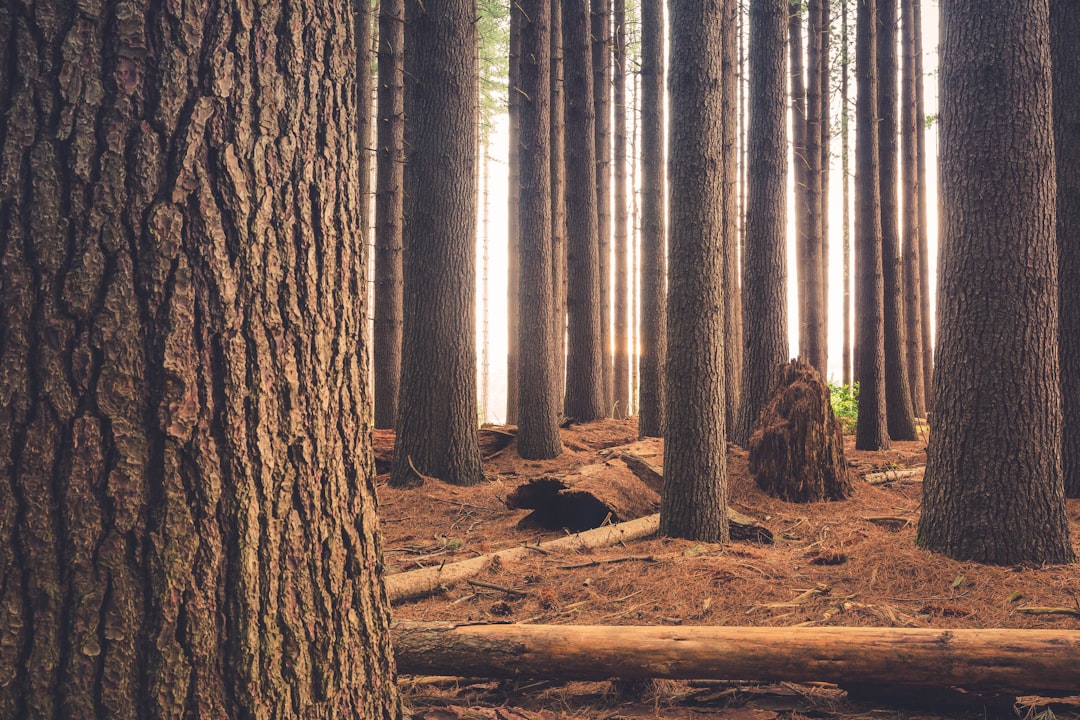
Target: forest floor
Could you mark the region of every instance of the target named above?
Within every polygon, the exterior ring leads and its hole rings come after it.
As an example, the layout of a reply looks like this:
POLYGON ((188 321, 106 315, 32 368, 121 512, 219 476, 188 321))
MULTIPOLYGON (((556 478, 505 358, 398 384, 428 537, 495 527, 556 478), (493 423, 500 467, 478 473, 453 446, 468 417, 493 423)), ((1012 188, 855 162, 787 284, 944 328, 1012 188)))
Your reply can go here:
MULTIPOLYGON (((1025 614, 1025 608, 1046 607, 1080 610, 1080 569, 1076 566, 993 567, 953 561, 915 547, 921 492, 921 475, 872 485, 863 476, 884 469, 911 468, 925 465, 925 435, 917 442, 895 442, 888 452, 854 451, 853 437, 845 437, 845 454, 856 485, 854 495, 846 501, 798 505, 770 498, 758 489, 748 472, 746 452, 734 447, 728 452, 729 505, 768 528, 776 540, 771 546, 738 541, 725 546, 656 538, 582 552, 536 553, 519 562, 492 565, 474 579, 512 592, 462 582, 433 597, 393 605, 394 620, 436 620, 619 625, 848 626, 1080 629, 1080 614, 1025 614)), ((414 718, 428 720, 613 720, 635 718, 679 718, 745 720, 796 720, 802 718, 906 718, 1015 717, 1030 720, 1080 716, 1080 699, 968 695, 961 691, 899 699, 856 698, 833 684, 696 683, 666 680, 647 683, 524 681, 403 676, 399 683, 414 718)), ((490 482, 465 489, 430 479, 417 489, 388 488, 385 474, 379 477, 379 511, 388 574, 439 565, 515 546, 561 537, 564 533, 517 527, 528 511, 507 509, 506 497, 523 482, 546 476, 564 476, 585 465, 612 462, 619 447, 636 442, 635 451, 659 467, 663 459, 660 439, 637 443, 636 422, 610 420, 563 429, 564 455, 549 461, 522 461, 513 441, 500 451, 489 446, 485 467, 490 482)), ((1073 544, 1080 556, 1080 501, 1068 502, 1073 544)), ((376 430, 376 454, 386 460, 393 434, 376 430)))

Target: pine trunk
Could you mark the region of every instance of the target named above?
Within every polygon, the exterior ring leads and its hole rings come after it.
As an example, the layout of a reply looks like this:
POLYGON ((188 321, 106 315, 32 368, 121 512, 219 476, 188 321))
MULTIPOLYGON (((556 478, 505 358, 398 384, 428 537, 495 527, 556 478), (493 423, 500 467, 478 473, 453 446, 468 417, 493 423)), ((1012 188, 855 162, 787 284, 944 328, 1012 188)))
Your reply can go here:
POLYGON ((724 293, 725 315, 724 319, 725 347, 725 423, 729 440, 734 440, 737 425, 742 377, 742 343, 741 339, 742 313, 739 270, 738 175, 738 81, 737 74, 738 52, 738 2, 732 0, 725 3, 725 14, 723 20, 722 75, 722 98, 723 186, 722 190, 724 293))
POLYGON ((827 343, 823 319, 825 299, 823 283, 825 273, 822 252, 822 99, 824 79, 822 72, 822 7, 825 0, 807 0, 807 83, 804 109, 806 125, 803 134, 804 149, 802 157, 796 156, 796 162, 803 165, 805 188, 802 194, 805 230, 799 250, 799 283, 804 286, 805 306, 800 310, 805 312, 806 342, 801 344, 800 354, 825 376, 827 372, 827 343))
POLYGON ((920 265, 920 311, 922 322, 923 382, 926 393, 927 412, 931 412, 932 400, 931 390, 934 361, 933 354, 932 319, 930 308, 930 257, 928 241, 928 207, 927 202, 928 182, 925 139, 926 133, 925 96, 925 79, 923 71, 921 0, 913 0, 913 22, 915 51, 914 66, 916 79, 915 96, 918 123, 917 134, 917 174, 920 182, 918 190, 918 213, 920 265))
POLYGON ((602 416, 611 417, 614 397, 611 316, 611 241, 612 229, 611 206, 611 174, 612 170, 611 131, 611 85, 612 75, 611 42, 612 0, 591 0, 590 24, 595 122, 594 126, 596 175, 597 222, 599 261, 600 335, 602 366, 602 416))
POLYGON ((850 388, 854 381, 852 366, 853 347, 852 341, 851 294, 852 281, 851 240, 850 152, 850 98, 849 83, 850 67, 849 44, 849 16, 847 0, 842 0, 841 5, 841 149, 842 189, 842 296, 843 300, 842 319, 843 324, 842 343, 842 383, 850 388))
POLYGON ((521 189, 520 166, 520 107, 522 100, 520 87, 521 39, 520 35, 522 18, 518 8, 511 2, 509 16, 508 103, 508 165, 509 177, 508 190, 507 239, 508 244, 507 297, 507 383, 506 424, 518 423, 519 399, 519 374, 520 352, 519 344, 520 322, 520 206, 521 189))
POLYGON ((553 268, 552 279, 555 296, 553 322, 554 381, 557 395, 557 407, 562 411, 565 394, 567 310, 567 244, 566 227, 565 156, 563 68, 562 23, 562 0, 551 0, 551 68, 550 75, 551 91, 550 120, 551 130, 551 177, 553 268))
POLYGON ((614 91, 613 97, 614 123, 614 304, 613 417, 628 418, 630 410, 630 366, 629 314, 630 299, 628 283, 629 242, 627 190, 627 128, 626 83, 627 56, 626 47, 626 15, 625 0, 614 0, 614 61, 613 65, 614 91))

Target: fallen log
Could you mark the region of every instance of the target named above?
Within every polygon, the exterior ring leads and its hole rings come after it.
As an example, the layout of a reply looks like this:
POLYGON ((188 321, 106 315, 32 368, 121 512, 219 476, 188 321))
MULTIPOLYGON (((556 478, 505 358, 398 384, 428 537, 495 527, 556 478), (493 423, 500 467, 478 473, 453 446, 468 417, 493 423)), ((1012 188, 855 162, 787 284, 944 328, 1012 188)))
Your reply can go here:
POLYGON ((454 674, 471 677, 522 677, 567 680, 596 680, 617 677, 635 679, 651 678, 856 683, 1017 691, 1070 694, 1080 687, 1080 631, 993 629, 956 629, 842 627, 814 628, 690 626, 581 626, 398 622, 391 631, 399 671, 406 674, 454 674))
POLYGON ((866 474, 864 478, 870 485, 879 485, 900 480, 917 478, 921 478, 925 471, 925 466, 913 467, 915 468, 889 470, 870 473, 866 474))
POLYGON ((437 593, 447 586, 479 574, 494 561, 504 563, 511 562, 536 552, 546 552, 584 548, 596 548, 614 545, 620 542, 627 542, 647 537, 656 533, 659 527, 659 515, 655 514, 628 522, 604 527, 534 545, 517 546, 467 560, 424 569, 392 574, 384 577, 388 598, 392 603, 420 598, 437 593))

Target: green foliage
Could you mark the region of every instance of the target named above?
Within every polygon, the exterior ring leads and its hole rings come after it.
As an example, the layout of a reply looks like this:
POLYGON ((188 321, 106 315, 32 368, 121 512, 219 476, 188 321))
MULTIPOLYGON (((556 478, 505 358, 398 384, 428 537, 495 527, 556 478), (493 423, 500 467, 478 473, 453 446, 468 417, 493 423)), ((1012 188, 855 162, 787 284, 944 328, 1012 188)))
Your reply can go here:
POLYGON ((855 432, 858 415, 858 399, 859 387, 857 382, 852 386, 829 382, 831 404, 834 412, 840 421, 845 434, 851 434, 855 432))
POLYGON ((480 93, 480 112, 481 132, 485 137, 491 134, 495 117, 505 112, 507 104, 507 89, 509 58, 509 3, 505 0, 480 0, 477 7, 478 11, 477 20, 480 93))

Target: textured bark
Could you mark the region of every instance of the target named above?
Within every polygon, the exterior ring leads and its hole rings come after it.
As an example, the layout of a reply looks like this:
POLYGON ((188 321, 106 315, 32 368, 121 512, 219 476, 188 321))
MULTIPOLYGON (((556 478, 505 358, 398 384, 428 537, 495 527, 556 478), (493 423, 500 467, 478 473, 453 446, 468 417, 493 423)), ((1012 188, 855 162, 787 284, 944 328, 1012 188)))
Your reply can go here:
POLYGON ((641 353, 639 361, 639 432, 642 437, 661 437, 664 432, 665 393, 664 382, 667 341, 667 310, 665 285, 667 276, 665 196, 664 187, 664 25, 663 0, 642 0, 641 121, 641 206, 640 339, 641 353))
POLYGON ((483 479, 477 436, 477 401, 475 303, 477 193, 475 128, 477 114, 476 32, 471 0, 448 0, 437 5, 406 0, 405 112, 404 237, 403 260, 404 292, 403 354, 394 464, 389 482, 399 487, 419 482, 418 473, 458 485, 473 485, 483 479))
POLYGON ((374 338, 373 346, 375 422, 377 428, 393 428, 396 420, 401 360, 402 325, 402 205, 404 112, 403 108, 404 0, 379 0, 379 26, 377 98, 378 109, 375 225, 375 259, 374 338))
POLYGON ((843 324, 842 341, 842 381, 844 385, 852 386, 854 381, 852 366, 853 347, 852 342, 851 295, 852 278, 851 245, 850 158, 850 69, 848 7, 847 0, 841 0, 841 132, 842 204, 842 265, 843 299, 842 320, 843 324))
POLYGON ((795 230, 798 322, 798 355, 808 356, 810 340, 808 322, 809 316, 808 307, 809 299, 805 263, 805 255, 809 229, 807 225, 808 208, 806 196, 808 185, 806 158, 806 93, 803 54, 802 20, 803 0, 789 0, 788 31, 788 61, 790 77, 792 144, 792 170, 794 205, 793 225, 795 230))
POLYGON ((668 175, 671 201, 669 255, 670 268, 668 341, 669 355, 666 370, 665 483, 661 507, 661 534, 710 542, 726 542, 729 538, 726 510, 726 440, 724 410, 723 190, 722 183, 723 149, 721 121, 722 19, 726 4, 717 0, 669 0, 671 68, 667 78, 670 109, 668 175))
POLYGON ((820 248, 821 294, 822 299, 820 340, 826 357, 826 367, 828 355, 830 245, 829 210, 832 129, 831 124, 831 83, 832 75, 831 52, 831 4, 833 0, 823 0, 820 17, 821 51, 819 61, 821 65, 822 89, 820 97, 821 111, 819 129, 821 135, 819 168, 821 189, 819 194, 820 210, 820 248))
POLYGON ((749 43, 748 58, 750 83, 754 89, 749 98, 748 155, 756 159, 748 169, 745 244, 743 262, 743 296, 744 355, 740 417, 735 442, 745 447, 761 410, 778 376, 777 371, 788 358, 787 330, 786 203, 785 49, 788 0, 752 0, 749 7, 749 43))
POLYGON ((885 379, 887 421, 890 438, 897 440, 915 440, 916 434, 905 352, 905 330, 903 314, 903 293, 898 215, 898 188, 897 33, 897 0, 877 0, 879 37, 877 42, 879 163, 882 260, 884 295, 883 315, 884 321, 885 379))
POLYGON ((57 2, 31 10, 23 3, 0 8, 0 337, 0 718, 399 718, 384 592, 376 574, 381 564, 370 449, 365 350, 365 248, 359 229, 357 115, 371 108, 357 93, 355 17, 351 2, 270 5, 255 14, 227 4, 57 2))
POLYGON ((929 283, 931 275, 929 267, 927 186, 928 178, 926 169, 925 124, 925 77, 923 71, 922 31, 921 20, 921 0, 913 0, 913 21, 915 50, 914 67, 917 80, 915 89, 916 113, 918 119, 917 150, 917 173, 920 180, 918 191, 918 213, 920 265, 920 311, 922 323, 922 342, 924 385, 927 394, 926 398, 927 412, 931 411, 932 401, 931 391, 934 361, 933 356, 932 321, 930 310, 930 294, 929 283))
POLYGON ((562 0, 551 0, 551 25, 550 29, 551 45, 551 103, 550 108, 551 122, 551 177, 553 268, 552 279, 555 296, 553 320, 553 347, 555 370, 554 381, 557 393, 557 406, 561 411, 565 395, 567 294, 567 250, 565 188, 565 151, 562 32, 562 0))
POLYGON ((877 21, 876 0, 857 0, 856 71, 857 87, 856 110, 855 257, 855 293, 857 349, 854 380, 859 383, 858 419, 855 448, 863 450, 887 449, 890 445, 886 416, 882 260, 882 247, 877 118, 878 79, 876 69, 877 21))
POLYGON ((920 270, 919 221, 918 201, 921 179, 918 173, 918 137, 920 126, 915 99, 916 84, 919 80, 915 73, 914 58, 914 15, 913 0, 902 0, 901 13, 902 34, 901 131, 903 185, 902 189, 903 285, 905 331, 905 356, 914 413, 921 418, 926 418, 926 393, 923 370, 920 270))
POLYGON ((628 284, 629 276, 629 244, 627 186, 627 127, 626 82, 627 61, 626 44, 626 15, 625 0, 614 0, 613 9, 614 31, 613 57, 614 167, 614 299, 613 416, 617 418, 627 417, 630 412, 630 368, 631 351, 629 335, 629 317, 630 297, 628 284))
POLYGON ((520 168, 520 107, 523 99, 520 91, 521 35, 522 13, 514 11, 518 9, 511 3, 509 16, 508 105, 508 181, 507 240, 508 244, 507 297, 507 388, 506 424, 517 424, 519 415, 520 309, 520 204, 521 191, 520 168))
POLYGON ((1053 97, 1057 182, 1057 228, 1059 251, 1060 324, 1059 333, 1063 413, 1062 444, 1063 477, 1067 497, 1080 497, 1080 4, 1061 0, 1050 0, 1053 71, 1053 97))
POLYGON ((519 346, 522 352, 519 370, 519 420, 518 453, 526 459, 546 459, 558 456, 563 450, 558 428, 559 399, 552 348, 554 344, 554 298, 550 159, 550 0, 520 0, 510 11, 521 16, 521 40, 520 79, 522 99, 519 106, 521 148, 520 155, 520 292, 521 307, 529 308, 528 316, 520 323, 519 346))
POLYGON ((821 158, 822 147, 821 126, 823 77, 821 60, 822 42, 821 29, 823 0, 807 0, 807 54, 806 91, 803 108, 805 126, 801 132, 802 155, 795 155, 795 162, 800 165, 805 186, 796 196, 803 203, 795 205, 797 214, 803 214, 802 223, 803 230, 798 237, 798 280, 804 294, 803 304, 800 308, 800 330, 806 333, 800 340, 800 354, 822 373, 827 373, 827 341, 824 323, 824 259, 822 255, 822 189, 821 158))
POLYGON ((941 123, 942 269, 940 285, 938 367, 934 382, 934 406, 918 538, 921 546, 959 559, 1009 565, 1023 562, 1060 563, 1072 560, 1061 470, 1061 406, 1058 347, 1058 260, 1055 220, 1055 168, 1051 102, 1049 0, 1007 0, 989 5, 968 0, 946 0, 942 5, 941 123))
POLYGON ((563 29, 565 134, 574 141, 565 144, 566 185, 577 190, 566 194, 567 248, 567 317, 568 323, 565 414, 583 423, 604 417, 600 316, 600 266, 597 230, 597 194, 583 189, 596 187, 594 108, 588 0, 561 0, 563 4, 563 29))
POLYGON ((737 81, 738 45, 738 1, 725 2, 722 35, 722 97, 721 104, 723 183, 722 190, 724 294, 725 371, 725 424, 729 440, 734 440, 738 417, 742 377, 742 311, 739 271, 738 148, 738 90, 737 81))
POLYGON ((614 400, 613 367, 611 318, 611 238, 612 230, 611 207, 611 174, 612 168, 611 133, 611 84, 612 78, 611 35, 612 0, 591 0, 590 24, 593 83, 597 210, 597 224, 599 260, 600 334, 602 365, 603 416, 611 416, 614 400))

